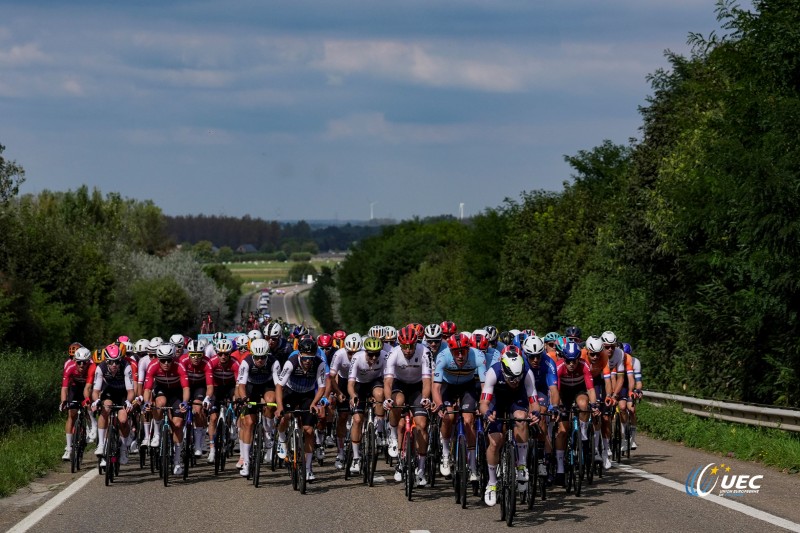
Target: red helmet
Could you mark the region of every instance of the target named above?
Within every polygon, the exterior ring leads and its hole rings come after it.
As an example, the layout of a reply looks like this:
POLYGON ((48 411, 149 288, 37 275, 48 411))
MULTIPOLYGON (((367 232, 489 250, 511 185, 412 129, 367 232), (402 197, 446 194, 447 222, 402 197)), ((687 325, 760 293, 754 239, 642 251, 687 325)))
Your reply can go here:
POLYGON ((398 331, 398 335, 397 339, 399 344, 415 344, 419 337, 414 324, 410 324, 398 331))
POLYGON ((327 333, 323 333, 318 336, 317 341, 319 347, 325 349, 330 348, 333 343, 333 336, 327 333))
POLYGON ((471 347, 471 343, 470 338, 466 333, 457 333, 450 336, 447 341, 449 349, 453 352, 465 352, 471 347))
POLYGON ((482 351, 486 351, 489 346, 489 341, 487 336, 480 333, 474 333, 471 339, 471 343, 472 347, 476 348, 482 351))
POLYGON ((443 321, 440 325, 442 329, 444 337, 448 337, 455 334, 457 332, 457 328, 455 323, 451 321, 443 321))

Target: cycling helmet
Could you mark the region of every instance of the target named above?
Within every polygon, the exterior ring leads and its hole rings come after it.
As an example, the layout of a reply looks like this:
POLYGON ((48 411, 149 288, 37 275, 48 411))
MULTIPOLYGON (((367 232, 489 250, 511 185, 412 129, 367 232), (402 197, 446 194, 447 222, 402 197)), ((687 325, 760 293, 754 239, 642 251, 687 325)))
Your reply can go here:
POLYGON ((499 333, 496 327, 492 325, 488 325, 483 328, 487 333, 487 336, 490 342, 491 343, 496 342, 499 337, 499 333))
POLYGON ((185 348, 187 352, 201 352, 202 350, 198 347, 199 343, 199 342, 192 339, 187 344, 185 348))
POLYGON ((302 354, 315 354, 317 349, 317 345, 313 338, 307 335, 300 339, 298 343, 298 351, 302 354))
POLYGON ((197 342, 197 349, 200 350, 204 350, 208 346, 209 342, 207 339, 203 338, 204 339, 199 339, 197 342))
POLYGON ((444 321, 440 324, 443 334, 443 336, 448 337, 457 333, 457 328, 455 323, 451 321, 444 321))
POLYGON ((523 352, 528 358, 532 358, 533 356, 540 355, 544 352, 544 343, 541 338, 535 335, 526 338, 523 344, 522 348, 523 352))
MULTIPOLYGON (((373 336, 368 336, 363 342, 363 349, 367 352, 378 352, 382 350, 383 346, 383 342, 380 338, 373 336)), ((407 327, 402 329, 399 334, 401 339, 404 331, 409 328, 407 327)), ((401 344, 407 344, 401 341, 400 340, 401 344)))
POLYGON ((92 351, 92 358, 93 362, 97 364, 101 364, 104 360, 104 351, 101 347, 100 349, 96 349, 92 351))
POLYGON ((179 334, 173 334, 170 338, 169 342, 170 342, 176 346, 181 348, 185 347, 185 340, 183 335, 179 334))
POLYGON ((632 355, 632 348, 630 344, 628 343, 623 343, 622 348, 624 353, 630 355, 632 355))
POLYGON ((499 334, 499 341, 506 345, 509 345, 513 343, 513 341, 514 335, 509 331, 504 331, 499 334))
POLYGON ((516 329, 511 329, 510 332, 513 336, 517 336, 521 331, 522 330, 516 329))
POLYGON ((88 362, 91 358, 91 353, 89 349, 82 346, 75 351, 74 356, 74 362, 88 362))
POLYGON ((520 381, 523 376, 525 367, 524 362, 517 349, 517 353, 509 351, 501 357, 501 366, 502 372, 506 380, 512 383, 520 381))
POLYGON ((172 361, 175 355, 175 347, 170 343, 163 343, 158 346, 156 355, 159 361, 172 361))
POLYGON ((74 357, 78 349, 82 348, 83 346, 78 342, 74 342, 69 345, 68 350, 68 354, 70 358, 74 357))
POLYGON ((502 355, 510 354, 512 356, 516 355, 520 355, 522 354, 521 350, 517 347, 513 345, 507 345, 503 350, 501 354, 502 355))
POLYGON ((257 339, 263 338, 262 334, 259 330, 255 329, 254 329, 249 331, 247 335, 248 337, 251 341, 257 339))
POLYGON ((148 344, 147 353, 151 355, 155 355, 157 349, 163 342, 159 340, 156 340, 159 338, 154 338, 150 340, 148 344))
POLYGON ((305 335, 309 334, 309 329, 302 325, 297 325, 294 329, 292 333, 294 337, 301 337, 305 335))
POLYGON ((567 337, 576 338, 580 339, 582 337, 582 333, 581 329, 577 326, 572 325, 574 326, 568 326, 565 330, 565 336, 567 337))
POLYGON ((568 342, 564 348, 562 353, 565 360, 568 361, 572 361, 580 358, 581 354, 581 348, 577 343, 573 342, 568 342))
POLYGON ((317 337, 317 342, 320 348, 327 349, 332 346, 333 338, 331 334, 327 333, 322 333, 317 337))
POLYGON ((453 352, 467 352, 471 345, 470 339, 468 335, 464 333, 456 333, 449 337, 447 341, 449 349, 453 352))
POLYGON ((132 343, 128 341, 124 341, 120 343, 120 350, 123 357, 133 353, 134 351, 134 347, 132 343))
POLYGON ((164 342, 163 338, 159 336, 157 336, 150 339, 151 343, 156 343, 156 347, 164 342))
POLYGON ((412 325, 408 325, 400 330, 398 333, 398 342, 402 345, 414 344, 418 341, 418 336, 416 330, 412 325))
POLYGON ((216 352, 221 353, 229 353, 233 351, 233 346, 230 340, 226 338, 223 338, 215 343, 214 347, 216 352))
POLYGON ((275 322, 268 325, 264 327, 264 336, 271 338, 277 338, 282 336, 283 330, 282 326, 279 323, 275 322))
POLYGON ((212 338, 212 340, 215 342, 225 337, 224 333, 220 332, 215 332, 212 338))
POLYGON ((413 323, 414 328, 417 334, 417 336, 418 340, 423 338, 424 336, 424 326, 420 323, 413 323))
POLYGON ((384 330, 383 326, 379 325, 375 325, 370 328, 368 332, 368 336, 383 338, 384 334, 384 330))
POLYGON ((585 346, 589 352, 596 353, 600 353, 603 349, 603 341, 599 337, 593 336, 589 336, 585 342, 585 346))
POLYGON ((528 336, 525 332, 521 331, 516 336, 515 334, 513 341, 513 345, 521 349, 524 342, 524 341, 528 336))
POLYGON ((121 350, 117 345, 112 343, 103 348, 102 352, 102 356, 105 361, 117 361, 121 360, 123 356, 121 350))
POLYGON ((357 333, 351 333, 345 338, 344 342, 344 346, 347 351, 354 352, 358 351, 362 349, 362 340, 361 336, 357 333))
POLYGON ((129 337, 125 335, 120 335, 117 339, 116 341, 117 343, 128 342, 130 341, 129 337))
POLYGON ((471 343, 472 347, 476 348, 484 352, 488 350, 489 344, 489 340, 484 330, 477 330, 477 332, 472 335, 471 339, 471 343))
POLYGON ((148 349, 150 341, 147 339, 140 339, 136 342, 135 347, 135 351, 140 353, 144 353, 148 351, 148 349))
POLYGON ((389 343, 393 342, 397 340, 398 332, 396 328, 392 326, 384 326, 384 340, 389 343))
POLYGON ((235 338, 235 348, 239 350, 245 350, 248 348, 249 338, 247 335, 242 334, 235 338))
POLYGON ((432 340, 441 340, 443 335, 443 331, 440 325, 435 323, 432 323, 425 327, 424 334, 424 338, 429 341, 432 340))
POLYGON ((267 355, 269 351, 269 346, 268 342, 264 339, 254 339, 250 344, 250 349, 253 356, 261 357, 267 355))
POLYGON ((611 331, 606 331, 602 333, 601 338, 604 344, 616 344, 617 342, 617 338, 615 334, 611 331))
POLYGON ((336 330, 332 335, 333 339, 333 343, 335 347, 340 348, 344 346, 344 341, 347 336, 346 332, 343 330, 336 330))
POLYGON ((543 339, 544 342, 556 342, 559 340, 560 336, 559 332, 551 331, 546 334, 543 339))
POLYGON ((525 333, 526 337, 531 336, 536 334, 533 328, 526 328, 521 331, 521 333, 525 333))

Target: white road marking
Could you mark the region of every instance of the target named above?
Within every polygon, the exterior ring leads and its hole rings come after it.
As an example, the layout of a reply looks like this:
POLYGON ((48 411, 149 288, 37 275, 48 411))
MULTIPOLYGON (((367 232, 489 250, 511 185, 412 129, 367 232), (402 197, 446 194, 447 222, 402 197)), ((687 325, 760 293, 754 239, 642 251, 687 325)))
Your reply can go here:
MULTIPOLYGON (((752 517, 786 529, 791 531, 800 532, 800 524, 787 520, 777 516, 740 503, 727 498, 711 494, 700 499, 713 502, 729 509, 737 511, 752 517)), ((638 469, 622 464, 615 463, 615 467, 633 474, 650 480, 683 493, 685 492, 685 488, 684 484, 638 469)))
POLYGON ((9 533, 22 533, 27 531, 39 522, 43 518, 94 479, 98 478, 97 468, 93 468, 66 488, 57 494, 31 513, 25 518, 6 532, 9 533))

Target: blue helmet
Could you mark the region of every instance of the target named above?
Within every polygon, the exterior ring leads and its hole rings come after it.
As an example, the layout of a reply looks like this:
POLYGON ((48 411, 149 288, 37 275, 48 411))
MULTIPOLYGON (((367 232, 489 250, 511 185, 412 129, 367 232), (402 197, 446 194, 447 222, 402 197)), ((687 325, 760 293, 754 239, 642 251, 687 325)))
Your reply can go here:
POLYGON ((581 348, 577 343, 573 342, 568 342, 562 350, 562 354, 565 360, 570 361, 575 360, 581 357, 581 348))
POLYGON ((528 334, 524 332, 520 332, 520 333, 513 337, 513 345, 521 349, 523 345, 525 340, 528 336, 528 334))
POLYGON ((624 353, 631 355, 632 353, 632 348, 630 344, 628 343, 623 343, 623 346, 622 346, 624 353))

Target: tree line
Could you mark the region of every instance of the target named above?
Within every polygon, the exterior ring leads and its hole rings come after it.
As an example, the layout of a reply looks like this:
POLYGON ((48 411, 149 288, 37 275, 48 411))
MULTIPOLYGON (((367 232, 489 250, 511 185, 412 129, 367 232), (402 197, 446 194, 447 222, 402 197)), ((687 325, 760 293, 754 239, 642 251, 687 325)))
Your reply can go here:
POLYGON ((309 298, 323 327, 365 331, 372 325, 453 320, 464 330, 494 324, 500 328, 531 327, 541 334, 575 324, 591 335, 609 329, 634 346, 649 387, 686 394, 781 405, 800 405, 800 280, 797 266, 800 244, 800 3, 787 0, 760 0, 748 11, 731 2, 718 2, 716 11, 725 35, 690 35, 691 52, 688 57, 667 52, 670 67, 649 76, 653 92, 641 110, 641 139, 622 146, 608 141, 566 158, 574 173, 558 192, 528 191, 463 223, 452 220, 415 220, 384 228, 381 235, 360 241, 337 270, 324 269, 309 298))

